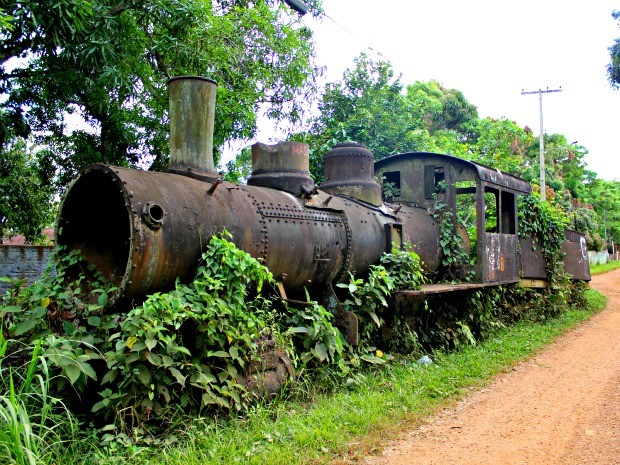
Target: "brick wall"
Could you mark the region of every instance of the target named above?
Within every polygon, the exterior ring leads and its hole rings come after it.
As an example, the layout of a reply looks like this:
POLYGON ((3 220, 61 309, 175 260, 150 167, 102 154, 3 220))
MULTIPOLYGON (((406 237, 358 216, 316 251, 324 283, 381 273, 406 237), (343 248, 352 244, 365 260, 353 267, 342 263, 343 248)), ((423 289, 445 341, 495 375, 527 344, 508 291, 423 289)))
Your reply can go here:
MULTIPOLYGON (((12 278, 25 278, 29 284, 39 277, 45 268, 49 256, 53 248, 52 246, 36 246, 14 245, 0 245, 0 276, 6 276, 12 278)), ((8 283, 0 282, 0 294, 4 294, 4 292, 8 287, 8 283)))

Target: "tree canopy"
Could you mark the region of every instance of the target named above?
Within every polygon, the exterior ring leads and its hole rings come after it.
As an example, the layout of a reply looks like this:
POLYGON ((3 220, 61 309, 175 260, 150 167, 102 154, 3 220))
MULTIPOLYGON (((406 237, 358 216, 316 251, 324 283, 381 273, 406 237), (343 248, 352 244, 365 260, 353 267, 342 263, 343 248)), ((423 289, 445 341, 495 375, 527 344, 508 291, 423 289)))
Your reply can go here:
MULTIPOLYGON (((256 130, 256 118, 260 108, 273 118, 299 119, 303 103, 312 92, 316 68, 311 31, 300 23, 297 13, 278 0, 89 0, 46 0, 42 1, 3 1, 0 19, 0 92, 3 96, 0 112, 0 149, 4 151, 18 138, 27 139, 46 149, 40 153, 45 165, 52 169, 61 188, 84 166, 94 162, 103 162, 123 166, 164 167, 168 156, 167 99, 166 81, 174 75, 202 75, 219 82, 214 140, 216 157, 220 146, 228 139, 251 137, 256 130)), ((307 2, 314 14, 320 14, 320 0, 307 2)))
POLYGON ((311 150, 311 168, 316 179, 320 181, 322 174, 322 158, 325 152, 339 141, 352 140, 362 143, 372 151, 377 160, 396 153, 417 150, 429 150, 444 151, 449 147, 455 147, 468 137, 471 123, 477 118, 477 109, 465 99, 460 91, 445 88, 435 81, 404 86, 400 76, 396 77, 390 63, 383 60, 374 60, 363 52, 354 62, 354 68, 346 70, 341 81, 328 83, 319 105, 319 114, 312 119, 309 131, 296 137, 309 143, 311 150))
MULTIPOLYGON (((615 88, 620 88, 620 38, 617 38, 614 43, 614 44, 609 47, 610 55, 610 62, 607 67, 608 77, 611 85, 615 88)), ((620 11, 614 10, 612 13, 612 17, 620 23, 620 11)))
POLYGON ((96 1, 50 0, 33 2, 5 2, 5 11, 14 18, 13 29, 0 33, 0 90, 7 98, 2 107, 0 141, 3 146, 11 137, 37 135, 39 141, 49 146, 55 162, 69 176, 86 163, 101 161, 124 165, 152 161, 159 166, 165 161, 167 153, 166 111, 167 107, 166 81, 173 75, 205 75, 219 82, 216 124, 214 140, 217 147, 230 138, 251 136, 256 129, 256 114, 259 105, 265 105, 271 116, 299 117, 302 93, 309 90, 309 77, 315 72, 311 32, 299 24, 296 16, 287 14, 279 2, 266 0, 256 2, 221 0, 211 2, 202 0, 96 1), (78 114, 91 128, 72 128, 66 114, 78 114))
MULTIPOLYGON (((319 182, 322 176, 322 159, 326 151, 339 142, 354 140, 368 146, 377 160, 393 154, 414 151, 429 151, 449 154, 480 163, 514 174, 532 183, 535 192, 538 188, 540 169, 539 138, 534 136, 531 130, 507 119, 479 118, 476 107, 458 90, 446 88, 436 81, 421 82, 405 85, 400 76, 395 77, 391 65, 382 59, 374 60, 362 53, 355 61, 353 68, 346 71, 341 80, 328 84, 319 106, 319 113, 313 120, 309 131, 295 137, 310 144, 312 173, 319 182)), ((588 233, 589 246, 597 248, 604 246, 603 237, 620 241, 620 220, 614 212, 620 210, 620 198, 613 193, 620 188, 617 182, 608 183, 597 179, 595 173, 587 169, 585 161, 588 150, 576 142, 569 143, 562 134, 545 134, 547 187, 547 198, 570 217, 572 226, 588 233)))

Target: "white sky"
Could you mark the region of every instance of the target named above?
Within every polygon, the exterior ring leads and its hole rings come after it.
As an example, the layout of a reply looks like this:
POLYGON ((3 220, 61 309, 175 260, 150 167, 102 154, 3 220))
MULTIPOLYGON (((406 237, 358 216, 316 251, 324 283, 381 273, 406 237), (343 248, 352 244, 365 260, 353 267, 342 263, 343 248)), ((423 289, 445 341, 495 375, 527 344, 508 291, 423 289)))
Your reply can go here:
POLYGON ((480 117, 507 118, 532 129, 535 135, 539 134, 539 95, 521 95, 521 91, 563 87, 563 92, 543 95, 544 132, 564 134, 569 143, 575 141, 589 150, 588 167, 604 179, 620 179, 620 90, 612 90, 605 75, 609 57, 608 48, 620 34, 620 29, 611 16, 612 9, 620 10, 620 0, 523 0, 519 1, 483 0, 458 1, 452 0, 324 0, 325 13, 330 17, 318 23, 307 14, 302 20, 314 30, 319 62, 326 65, 327 81, 341 80, 344 69, 353 68, 353 59, 370 47, 392 63, 396 75, 402 73, 403 84, 434 79, 446 87, 461 90, 469 102, 477 106, 480 117))

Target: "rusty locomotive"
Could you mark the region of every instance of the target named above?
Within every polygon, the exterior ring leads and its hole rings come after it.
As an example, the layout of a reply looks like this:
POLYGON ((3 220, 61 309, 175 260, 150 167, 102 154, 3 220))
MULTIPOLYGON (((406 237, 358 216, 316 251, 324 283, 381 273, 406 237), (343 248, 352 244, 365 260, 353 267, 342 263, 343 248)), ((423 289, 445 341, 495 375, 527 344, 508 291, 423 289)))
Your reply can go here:
MULTIPOLYGON (((222 182, 212 160, 212 138, 216 83, 201 77, 172 78, 169 84, 171 148, 168 172, 147 172, 98 164, 87 168, 72 184, 62 202, 57 231, 57 243, 80 252, 118 288, 117 303, 138 301, 151 292, 172 287, 177 278, 190 279, 210 236, 225 229, 230 232, 236 245, 262 261, 278 279, 283 298, 307 287, 318 294, 349 275, 364 272, 395 244, 409 243, 420 256, 428 273, 437 269, 442 259, 438 221, 428 212, 438 198, 456 215, 459 209, 469 209, 473 230, 468 233, 456 227, 454 233, 462 235, 465 247, 475 247, 472 282, 454 286, 429 285, 418 291, 402 291, 401 296, 452 291, 465 287, 497 285, 525 280, 532 286, 546 277, 542 255, 524 238, 517 237, 517 196, 531 192, 529 183, 514 176, 452 156, 429 153, 404 153, 375 162, 372 153, 359 143, 337 144, 324 158, 325 182, 317 187, 309 174, 308 145, 297 142, 285 142, 275 145, 255 144, 252 148, 253 171, 245 186, 222 182), (393 187, 388 199, 374 176, 379 176, 393 187)), ((566 267, 575 279, 590 280, 583 236, 569 230, 565 240, 566 267)))

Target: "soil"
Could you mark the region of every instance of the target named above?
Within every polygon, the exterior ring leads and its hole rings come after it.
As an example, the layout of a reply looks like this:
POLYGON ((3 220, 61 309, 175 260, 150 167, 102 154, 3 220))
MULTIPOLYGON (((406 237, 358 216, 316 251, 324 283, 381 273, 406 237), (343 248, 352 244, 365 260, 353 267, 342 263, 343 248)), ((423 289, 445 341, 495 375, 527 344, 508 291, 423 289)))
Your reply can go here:
POLYGON ((544 350, 497 378, 485 388, 472 393, 453 407, 444 410, 414 430, 408 432, 398 441, 387 446, 380 455, 366 458, 361 462, 367 465, 481 465, 485 464, 502 465, 568 465, 581 464, 620 465, 620 270, 593 277, 591 287, 608 296, 608 308, 558 339, 544 350))

